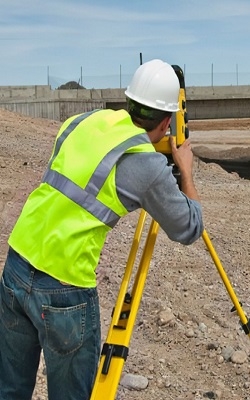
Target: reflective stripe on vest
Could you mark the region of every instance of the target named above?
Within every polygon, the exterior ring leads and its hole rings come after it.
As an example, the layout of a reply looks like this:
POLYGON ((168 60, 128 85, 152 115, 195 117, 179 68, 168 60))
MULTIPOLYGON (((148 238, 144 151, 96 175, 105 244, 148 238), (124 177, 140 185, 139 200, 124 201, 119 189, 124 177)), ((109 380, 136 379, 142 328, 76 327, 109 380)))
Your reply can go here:
POLYGON ((108 226, 112 228, 115 226, 120 217, 120 216, 96 198, 109 174, 116 163, 124 152, 130 148, 145 143, 145 133, 138 134, 138 135, 128 139, 121 143, 110 151, 102 160, 97 167, 91 177, 88 183, 84 189, 57 171, 50 169, 51 164, 60 150, 60 148, 64 141, 68 136, 82 120, 89 116, 93 112, 89 112, 76 118, 65 130, 58 139, 55 147, 55 151, 43 178, 43 182, 47 183, 93 215, 99 220, 108 226))

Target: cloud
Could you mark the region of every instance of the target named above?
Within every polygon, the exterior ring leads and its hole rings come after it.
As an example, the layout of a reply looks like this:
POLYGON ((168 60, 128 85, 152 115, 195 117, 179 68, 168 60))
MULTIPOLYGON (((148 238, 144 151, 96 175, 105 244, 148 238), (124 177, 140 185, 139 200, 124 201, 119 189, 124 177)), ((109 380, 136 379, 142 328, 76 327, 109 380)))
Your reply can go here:
POLYGON ((12 72, 17 69, 28 70, 29 79, 36 80, 40 70, 49 65, 55 76, 69 76, 79 72, 82 65, 86 76, 114 75, 118 73, 121 64, 124 73, 132 73, 138 65, 139 53, 143 52, 143 60, 154 58, 161 58, 180 65, 186 64, 189 68, 197 70, 202 69, 214 62, 223 69, 237 62, 250 67, 250 61, 246 50, 250 33, 250 25, 248 21, 250 14, 250 0, 227 0, 195 0, 172 2, 165 0, 149 0, 125 2, 120 0, 52 0, 48 1, 34 0, 11 0, 11 7, 9 2, 0 0, 0 50, 2 54, 0 68, 0 84, 5 81, 18 74, 12 72), (8 79, 8 69, 12 77, 8 79))

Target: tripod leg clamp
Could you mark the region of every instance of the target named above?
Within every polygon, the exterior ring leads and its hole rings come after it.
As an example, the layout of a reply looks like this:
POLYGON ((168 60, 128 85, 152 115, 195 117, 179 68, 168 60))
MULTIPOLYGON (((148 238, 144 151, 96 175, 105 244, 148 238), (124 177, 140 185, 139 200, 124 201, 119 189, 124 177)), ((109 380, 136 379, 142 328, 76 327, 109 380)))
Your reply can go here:
POLYGON ((102 370, 102 374, 107 375, 112 357, 118 357, 122 358, 126 361, 128 354, 128 347, 121 345, 114 344, 104 343, 102 350, 101 355, 105 355, 105 359, 102 370))
POLYGON ((249 335, 250 333, 250 320, 248 320, 246 324, 242 324, 241 322, 242 329, 244 330, 245 334, 249 335))

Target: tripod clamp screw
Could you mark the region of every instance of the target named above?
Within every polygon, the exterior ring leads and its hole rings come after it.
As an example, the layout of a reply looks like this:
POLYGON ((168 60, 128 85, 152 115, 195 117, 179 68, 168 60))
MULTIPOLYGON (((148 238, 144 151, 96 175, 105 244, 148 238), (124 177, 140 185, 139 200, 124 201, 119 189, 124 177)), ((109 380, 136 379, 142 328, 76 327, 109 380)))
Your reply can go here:
POLYGON ((243 324, 240 322, 242 328, 246 335, 249 335, 250 333, 250 320, 248 319, 247 323, 243 324))

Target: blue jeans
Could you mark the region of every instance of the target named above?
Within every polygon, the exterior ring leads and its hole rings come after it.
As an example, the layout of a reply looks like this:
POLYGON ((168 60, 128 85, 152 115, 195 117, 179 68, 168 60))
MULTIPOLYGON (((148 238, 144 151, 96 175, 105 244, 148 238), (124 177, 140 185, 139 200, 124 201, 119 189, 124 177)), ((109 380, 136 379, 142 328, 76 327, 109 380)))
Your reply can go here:
POLYGON ((0 400, 30 400, 34 389, 41 350, 43 349, 46 366, 47 375, 48 395, 50 400, 89 400, 96 373, 100 352, 100 320, 98 294, 96 288, 81 288, 69 285, 63 285, 48 275, 35 269, 10 248, 9 250, 0 285, 0 400))

